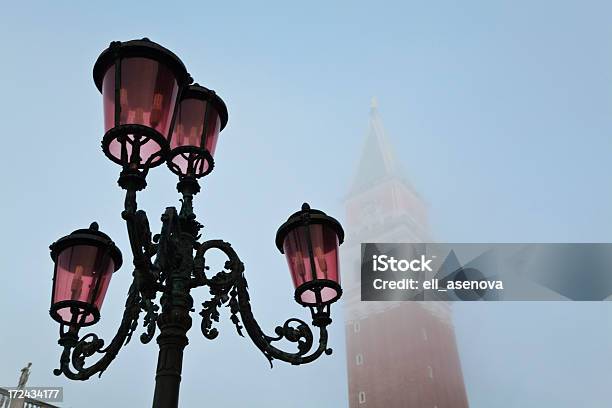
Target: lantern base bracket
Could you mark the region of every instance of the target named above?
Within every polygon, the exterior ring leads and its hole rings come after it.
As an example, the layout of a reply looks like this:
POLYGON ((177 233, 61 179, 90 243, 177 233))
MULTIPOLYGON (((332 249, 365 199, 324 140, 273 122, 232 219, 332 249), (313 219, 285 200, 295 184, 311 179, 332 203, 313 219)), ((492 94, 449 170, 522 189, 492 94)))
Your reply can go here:
POLYGON ((176 187, 178 192, 182 194, 189 194, 194 195, 200 192, 201 190, 200 186, 196 178, 192 177, 182 177, 176 187))
POLYGON ((330 317, 329 308, 326 310, 328 311, 314 312, 312 317, 313 321, 313 325, 319 327, 324 327, 329 325, 332 323, 332 319, 330 317))
POLYGON ((120 187, 125 190, 129 190, 140 191, 146 188, 147 184, 146 179, 146 174, 136 169, 126 168, 121 171, 119 178, 117 182, 120 187))
POLYGON ((137 124, 126 124, 116 126, 107 131, 103 137, 101 144, 103 152, 112 161, 126 168, 135 168, 143 170, 146 172, 151 168, 161 165, 165 160, 169 150, 169 143, 163 135, 151 127, 137 124), (156 151, 143 160, 141 156, 142 148, 146 145, 152 143, 156 146, 156 151), (119 152, 111 152, 111 147, 114 143, 119 148, 119 152))
POLYGON ((83 327, 92 325, 98 322, 100 318, 100 314, 97 308, 86 302, 73 300, 63 300, 54 303, 50 309, 50 314, 53 319, 59 323, 65 325, 76 325, 83 327), (70 309, 70 315, 78 319, 75 321, 67 321, 58 313, 63 309, 70 309), (91 316, 92 320, 87 323, 86 319, 91 316))
POLYGON ((305 307, 324 306, 329 305, 337 301, 342 296, 342 289, 338 282, 327 279, 317 279, 303 283, 295 289, 295 301, 305 307), (330 290, 334 291, 334 295, 330 298, 322 299, 324 289, 325 290, 330 290), (312 299, 308 301, 304 301, 304 295, 307 292, 312 292, 312 299))
POLYGON ((214 160, 210 152, 206 149, 200 147, 190 146, 180 146, 175 148, 171 151, 167 160, 167 165, 170 170, 181 178, 190 177, 200 178, 210 174, 214 168, 214 160), (178 165, 176 160, 183 160, 184 168, 178 165))

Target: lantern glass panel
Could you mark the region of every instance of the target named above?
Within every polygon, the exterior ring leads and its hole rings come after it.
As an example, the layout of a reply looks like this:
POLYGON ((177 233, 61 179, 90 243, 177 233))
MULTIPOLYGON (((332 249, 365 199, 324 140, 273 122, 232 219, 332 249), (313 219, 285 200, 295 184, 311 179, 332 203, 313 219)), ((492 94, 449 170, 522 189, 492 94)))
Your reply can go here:
MULTIPOLYGON (((313 224, 308 227, 300 226, 290 231, 285 239, 283 247, 293 280, 294 285, 296 289, 302 285, 315 279, 331 280, 339 284, 340 280, 338 264, 338 237, 333 229, 321 224, 313 224), (311 262, 308 245, 308 232, 312 242, 313 262, 311 262), (313 276, 313 266, 314 262, 315 275, 313 276)), ((325 287, 321 291, 321 302, 327 302, 335 298, 338 294, 335 288, 325 287)), ((312 290, 307 290, 301 294, 301 301, 308 304, 317 304, 316 293, 312 290)))
POLYGON ((113 273, 115 269, 114 261, 105 248, 89 245, 76 245, 67 248, 60 252, 57 258, 53 297, 53 304, 64 301, 72 301, 81 302, 81 306, 74 308, 68 306, 61 308, 57 312, 63 321, 68 324, 76 319, 76 323, 85 324, 91 323, 95 316, 91 313, 85 310, 82 304, 87 304, 99 312, 101 307, 113 273))
POLYGON ((220 132, 221 120, 217 112, 213 107, 212 104, 209 104, 211 111, 208 121, 207 127, 207 131, 204 148, 210 152, 211 156, 215 157, 214 156, 218 139, 219 134, 220 132))
MULTIPOLYGON (((169 130, 179 88, 174 72, 168 67, 153 59, 135 57, 121 59, 121 88, 119 92, 120 108, 119 123, 115 124, 115 65, 110 66, 104 76, 102 88, 103 97, 105 132, 118 125, 133 124, 142 125, 152 128, 161 134, 164 138, 168 137, 169 130)), ((160 150, 159 144, 153 141, 145 139, 140 149, 141 160, 144 162, 160 150)), ((110 153, 117 158, 121 158, 121 145, 117 140, 113 140, 109 147, 110 153)), ((127 143, 128 157, 131 153, 131 145, 127 143)), ((135 135, 129 135, 130 140, 134 140, 135 135)))
MULTIPOLYGON (((177 116, 170 144, 171 149, 186 146, 206 149, 213 157, 215 150, 220 130, 221 122, 219 115, 213 104, 204 100, 192 98, 188 98, 181 101, 178 109, 177 116), (206 124, 206 133, 202 145, 202 131, 206 124)), ((180 168, 182 174, 186 174, 187 170, 189 155, 198 153, 183 153, 173 157, 172 161, 180 168)), ((196 160, 197 173, 205 173, 208 169, 208 163, 204 160, 196 160)))
POLYGON ((171 149, 181 146, 191 146, 200 147, 205 111, 207 103, 203 100, 190 98, 181 101, 177 114, 175 127, 171 141, 171 149))

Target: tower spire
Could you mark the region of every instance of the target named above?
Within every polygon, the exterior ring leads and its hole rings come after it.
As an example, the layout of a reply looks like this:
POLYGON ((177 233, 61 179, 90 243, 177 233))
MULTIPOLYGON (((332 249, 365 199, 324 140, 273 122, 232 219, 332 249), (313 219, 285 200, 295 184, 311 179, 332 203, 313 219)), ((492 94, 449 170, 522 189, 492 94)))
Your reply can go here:
POLYGON ((372 96, 370 104, 370 112, 368 130, 357 169, 354 175, 350 190, 349 195, 362 191, 387 179, 394 178, 404 179, 396 162, 394 151, 386 135, 381 118, 378 111, 378 99, 372 96))
POLYGON ((370 106, 371 112, 377 110, 378 108, 378 100, 376 96, 372 96, 370 106))

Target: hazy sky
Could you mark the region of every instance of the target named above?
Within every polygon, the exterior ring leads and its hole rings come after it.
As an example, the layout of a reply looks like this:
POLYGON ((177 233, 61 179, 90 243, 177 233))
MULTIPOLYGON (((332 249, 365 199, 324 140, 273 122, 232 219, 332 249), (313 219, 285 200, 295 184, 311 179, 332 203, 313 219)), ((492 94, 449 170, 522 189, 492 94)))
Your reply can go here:
MULTIPOLYGON (((343 220, 343 202, 366 130, 370 96, 377 95, 384 123, 408 176, 428 203, 434 237, 445 242, 611 242, 612 235, 612 46, 611 3, 602 1, 324 2, 188 2, 21 2, 0 5, 0 80, 3 153, 0 168, 3 186, 0 270, 0 386, 15 386, 21 369, 29 360, 34 363, 29 385, 64 385, 67 407, 147 406, 151 403, 157 352, 155 344, 144 346, 135 341, 123 350, 101 379, 75 383, 51 374, 59 363, 58 328, 48 315, 52 269, 47 247, 52 241, 95 220, 123 249, 127 264, 113 278, 96 332, 109 341, 118 325, 130 277, 127 235, 120 216, 124 193, 116 184, 119 168, 104 157, 99 146, 103 133, 101 99, 90 74, 96 57, 111 41, 148 37, 179 54, 197 82, 216 90, 228 104, 230 123, 219 139, 214 173, 207 177, 194 205, 208 237, 231 241, 245 263, 255 312, 263 327, 270 330, 290 316, 308 316, 294 301, 286 263, 273 244, 276 229, 304 200, 343 220)), ((608 303, 520 304, 458 304, 455 311, 458 341, 472 408, 607 407, 612 379, 612 308, 608 303)), ((330 338, 335 354, 299 369, 279 363, 272 371, 250 340, 237 337, 232 326, 222 323, 220 338, 211 342, 199 335, 197 314, 185 354, 181 406, 300 407, 347 407, 342 315, 336 307, 330 338)), ((138 198, 155 228, 164 207, 177 204, 174 176, 163 166, 150 172, 148 189, 138 198)), ((206 299, 203 289, 195 294, 197 305, 206 299)))

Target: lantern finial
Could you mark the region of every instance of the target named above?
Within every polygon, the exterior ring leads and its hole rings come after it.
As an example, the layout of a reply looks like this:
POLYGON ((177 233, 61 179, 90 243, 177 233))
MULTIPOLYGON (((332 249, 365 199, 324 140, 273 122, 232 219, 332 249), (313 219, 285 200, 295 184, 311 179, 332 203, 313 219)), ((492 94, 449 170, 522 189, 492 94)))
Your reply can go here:
POLYGON ((308 203, 303 203, 301 208, 303 211, 310 210, 310 207, 308 203))

